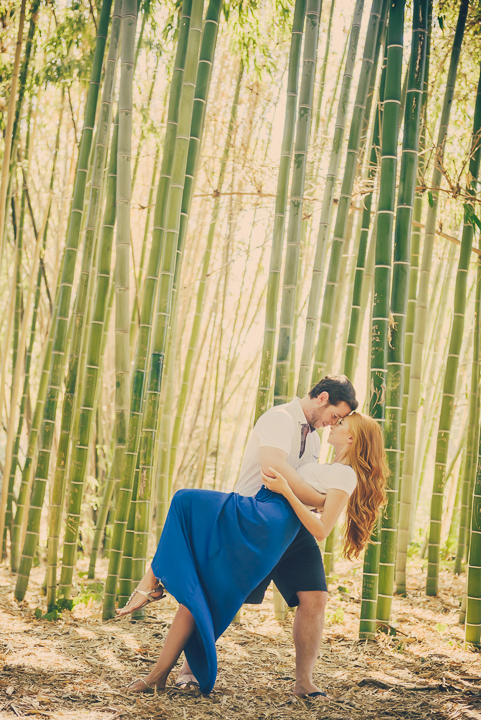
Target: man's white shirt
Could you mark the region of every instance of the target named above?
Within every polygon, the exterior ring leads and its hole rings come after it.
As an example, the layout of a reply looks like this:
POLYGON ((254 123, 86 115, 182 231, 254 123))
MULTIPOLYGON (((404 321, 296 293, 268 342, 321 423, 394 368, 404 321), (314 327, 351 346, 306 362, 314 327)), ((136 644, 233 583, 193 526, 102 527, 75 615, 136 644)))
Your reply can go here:
POLYGON ((287 461, 295 470, 307 463, 318 462, 321 445, 319 436, 316 431, 307 433, 304 452, 300 458, 302 434, 302 425, 308 424, 299 399, 297 397, 288 403, 272 407, 259 418, 253 429, 246 446, 238 480, 234 489, 238 493, 245 496, 254 496, 264 484, 261 476, 260 447, 271 447, 283 450, 287 453, 287 461))

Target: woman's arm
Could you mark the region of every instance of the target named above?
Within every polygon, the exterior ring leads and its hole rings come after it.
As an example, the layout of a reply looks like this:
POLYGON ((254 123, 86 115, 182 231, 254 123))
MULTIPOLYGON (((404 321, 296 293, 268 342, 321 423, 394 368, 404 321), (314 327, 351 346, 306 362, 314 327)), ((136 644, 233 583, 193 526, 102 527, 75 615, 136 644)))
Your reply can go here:
POLYGON ((292 468, 287 461, 287 452, 276 448, 263 446, 260 449, 261 470, 267 475, 272 476, 274 470, 281 474, 286 480, 296 496, 306 505, 321 509, 324 505, 325 497, 301 478, 297 471, 292 468))
POLYGON ((268 468, 275 477, 271 477, 262 472, 264 481, 268 489, 281 494, 288 500, 299 519, 309 532, 319 541, 324 540, 330 533, 338 519, 342 511, 347 504, 349 497, 347 493, 341 490, 335 489, 331 489, 327 491, 324 507, 321 518, 316 517, 296 496, 290 487, 286 479, 278 471, 273 468, 268 468))

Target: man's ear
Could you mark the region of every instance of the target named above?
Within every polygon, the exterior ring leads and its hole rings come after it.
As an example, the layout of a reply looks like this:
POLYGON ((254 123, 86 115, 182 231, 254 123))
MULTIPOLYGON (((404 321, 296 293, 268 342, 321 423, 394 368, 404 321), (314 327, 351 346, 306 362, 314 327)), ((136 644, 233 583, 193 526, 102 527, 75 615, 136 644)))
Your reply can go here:
POLYGON ((318 402, 319 407, 323 407, 324 406, 329 405, 329 393, 326 391, 324 391, 318 395, 316 399, 318 402))

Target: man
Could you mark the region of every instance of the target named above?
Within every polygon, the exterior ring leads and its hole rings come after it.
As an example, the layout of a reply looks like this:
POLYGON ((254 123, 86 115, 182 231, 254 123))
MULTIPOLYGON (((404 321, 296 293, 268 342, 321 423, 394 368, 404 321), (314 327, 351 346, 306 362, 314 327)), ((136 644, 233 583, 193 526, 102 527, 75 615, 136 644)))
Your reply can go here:
MULTIPOLYGON (((321 441, 315 430, 333 425, 358 407, 354 389, 347 376, 325 376, 303 399, 295 398, 290 402, 271 408, 258 419, 248 441, 235 491, 244 496, 254 496, 263 485, 261 470, 268 475, 272 475, 270 468, 274 468, 286 478, 299 499, 307 505, 317 507, 321 505, 321 495, 302 480, 297 471, 300 466, 310 462, 318 462, 321 441)), ((302 525, 296 537, 271 573, 246 599, 247 603, 260 604, 272 579, 290 607, 297 606, 293 629, 293 636, 296 653, 296 679, 293 694, 314 697, 323 694, 313 683, 312 675, 322 635, 327 594, 322 558, 316 540, 302 525)), ((181 688, 197 682, 185 661, 175 685, 181 688)))

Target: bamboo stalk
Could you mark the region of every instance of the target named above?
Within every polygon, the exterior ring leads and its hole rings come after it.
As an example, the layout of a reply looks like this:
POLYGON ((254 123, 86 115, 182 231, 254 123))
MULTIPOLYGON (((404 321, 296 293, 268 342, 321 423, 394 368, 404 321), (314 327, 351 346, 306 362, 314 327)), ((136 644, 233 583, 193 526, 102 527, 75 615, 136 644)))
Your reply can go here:
POLYGON ((27 588, 30 572, 38 541, 41 514, 47 481, 55 423, 55 418, 66 356, 67 331, 71 297, 83 210, 86 179, 93 132, 93 124, 96 113, 99 86, 112 0, 103 0, 88 96, 85 108, 85 119, 79 151, 79 157, 63 266, 63 270, 60 282, 58 303, 52 352, 56 361, 51 367, 40 436, 39 451, 30 507, 26 538, 15 591, 17 599, 23 599, 27 588))
POLYGON ((302 79, 299 94, 299 100, 293 160, 293 166, 286 245, 286 250, 279 325, 279 334, 275 369, 274 400, 275 405, 285 402, 289 399, 289 374, 292 348, 295 341, 294 334, 294 320, 296 304, 296 295, 299 272, 299 261, 302 224, 303 202, 314 85, 317 60, 317 51, 321 3, 317 0, 307 0, 302 79))
POLYGON ((157 290, 158 277, 170 191, 171 177, 173 170, 178 125, 182 116, 182 91, 184 84, 184 67, 188 50, 189 29, 191 22, 191 0, 184 0, 183 4, 174 69, 169 98, 168 124, 164 141, 164 150, 155 207, 153 237, 142 301, 141 317, 136 356, 132 373, 129 417, 125 419, 125 426, 120 428, 116 444, 124 455, 120 460, 121 476, 119 480, 119 493, 117 501, 117 509, 110 552, 109 567, 104 598, 103 615, 105 619, 114 616, 117 581, 123 550, 126 523, 128 519, 131 494, 137 455, 147 362, 149 350, 155 299, 157 290))
POLYGON ((426 51, 428 11, 428 0, 415 0, 413 4, 413 21, 411 49, 405 104, 403 148, 401 157, 400 184, 397 202, 394 237, 392 284, 390 308, 390 333, 387 357, 385 442, 387 459, 390 471, 387 488, 387 501, 381 521, 381 547, 379 571, 379 592, 377 610, 377 621, 389 623, 394 588, 397 539, 397 511, 400 473, 402 404, 403 398, 405 331, 408 297, 413 203, 416 183, 419 137, 426 51))
MULTIPOLYGON (((454 407, 453 398, 456 388, 460 352, 464 329, 464 319, 466 304, 466 288, 474 229, 472 217, 474 200, 464 205, 465 209, 461 244, 455 288, 453 321, 449 344, 449 351, 444 382, 440 419, 438 429, 435 462, 435 468, 431 508, 428 550, 428 565, 426 591, 427 595, 436 595, 438 590, 440 534, 443 504, 447 453, 454 407)), ((481 132, 481 73, 480 75, 473 124, 473 130, 469 168, 469 178, 466 189, 467 196, 475 197, 481 159, 479 136, 481 132)))
POLYGON ((346 159, 335 223, 329 263, 326 278, 318 336, 311 380, 313 385, 319 382, 326 370, 334 322, 334 311, 338 289, 344 244, 347 238, 348 224, 353 187, 356 174, 364 117, 377 45, 380 41, 379 30, 383 0, 373 0, 371 7, 360 74, 351 122, 346 159))
POLYGON ((306 9, 306 0, 296 0, 294 11, 289 57, 286 108, 275 204, 275 215, 267 289, 267 296, 263 344, 258 392, 256 402, 255 420, 267 410, 272 379, 273 362, 277 331, 277 310, 282 262, 288 187, 295 132, 300 57, 306 9))
POLYGON ((336 185, 339 169, 352 80, 356 57, 364 4, 363 0, 357 0, 354 11, 349 41, 346 64, 344 70, 329 163, 324 192, 313 266, 303 346, 300 365, 298 384, 296 394, 300 397, 304 396, 308 389, 318 318, 320 297, 324 267, 327 251, 327 242, 336 185))
MULTIPOLYGON (((62 412, 61 431, 51 502, 48 544, 48 564, 47 603, 49 608, 53 608, 56 602, 57 572, 57 560, 62 508, 64 504, 65 482, 71 433, 74 439, 72 463, 69 479, 69 492, 59 591, 65 598, 70 596, 73 572, 75 562, 83 489, 97 386, 97 374, 100 363, 101 343, 107 305, 110 276, 110 258, 112 247, 110 232, 102 235, 102 263, 98 273, 95 300, 94 322, 90 325, 88 318, 89 298, 93 296, 93 282, 89 283, 98 235, 98 227, 101 213, 102 185, 107 159, 116 71, 121 29, 121 18, 126 0, 115 0, 100 112, 97 128, 90 193, 86 222, 85 244, 78 290, 78 301, 75 310, 75 330, 71 351, 62 412), (88 363, 86 379, 82 390, 79 363, 81 353, 82 333, 88 343, 88 363), (78 419, 74 409, 74 398, 79 397, 78 408, 78 419), (76 418, 72 434, 72 423, 76 418)), ((125 198, 116 196, 117 211, 125 198)), ((119 100, 119 139, 121 114, 124 109, 119 100)), ((112 150, 115 145, 116 138, 112 139, 112 150)), ((128 35, 121 45, 128 43, 128 35)), ((135 38, 135 24, 132 32, 135 38)), ((127 291, 127 311, 128 315, 128 295, 127 291)))
POLYGON ((432 179, 432 203, 428 208, 422 260, 419 275, 419 289, 416 304, 410 378, 410 383, 406 423, 402 486, 400 513, 402 517, 402 533, 397 562, 399 573, 398 578, 399 588, 402 593, 403 587, 407 549, 410 533, 405 534, 406 516, 412 517, 411 506, 413 495, 411 491, 415 456, 417 419, 419 405, 421 373, 423 365, 423 351, 426 328, 426 316, 430 274, 439 194, 435 189, 440 187, 442 178, 444 150, 447 136, 455 83, 468 6, 467 0, 461 0, 457 25, 451 55, 436 146, 435 163, 432 179))
MULTIPOLYGON (((8 193, 10 162, 12 147, 14 118, 16 109, 15 102, 19 77, 20 64, 26 8, 26 0, 21 0, 17 37, 14 61, 12 71, 12 77, 9 95, 10 99, 4 133, 4 148, 1 181, 0 182, 0 267, 3 257, 5 220, 7 193, 8 193)), ((3 412, 0 405, 0 413, 3 412)))

